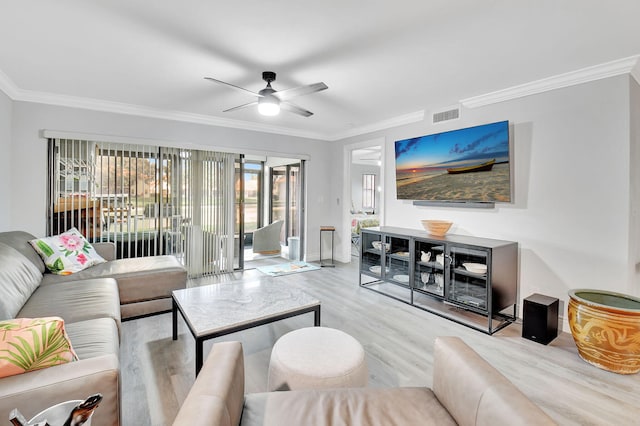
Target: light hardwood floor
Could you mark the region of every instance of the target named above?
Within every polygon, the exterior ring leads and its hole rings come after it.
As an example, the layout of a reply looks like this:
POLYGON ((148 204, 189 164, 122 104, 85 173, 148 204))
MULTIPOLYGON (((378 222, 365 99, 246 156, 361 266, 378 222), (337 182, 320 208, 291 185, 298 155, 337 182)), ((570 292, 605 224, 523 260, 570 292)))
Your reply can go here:
MULTIPOLYGON (((221 282, 231 285, 238 280, 256 282, 271 281, 300 288, 322 301, 322 326, 338 328, 357 338, 365 347, 370 377, 370 386, 430 386, 432 382, 432 351, 435 336, 456 335, 463 339, 561 425, 640 425, 640 374, 625 376, 603 371, 580 360, 570 334, 562 333, 548 347, 522 338, 520 323, 512 324, 492 336, 468 328, 358 286, 357 262, 314 271, 273 278, 254 270, 190 281, 189 285, 203 285, 221 282)), ((123 322, 121 353, 122 383, 122 414, 124 426, 170 425, 194 380, 194 340, 180 317, 179 324, 179 340, 171 340, 171 313, 123 322)), ((246 392, 260 392, 266 389, 268 363, 272 346, 279 337, 294 329, 313 325, 313 314, 308 314, 237 333, 205 343, 205 356, 216 341, 238 340, 242 342, 245 354, 246 392)))

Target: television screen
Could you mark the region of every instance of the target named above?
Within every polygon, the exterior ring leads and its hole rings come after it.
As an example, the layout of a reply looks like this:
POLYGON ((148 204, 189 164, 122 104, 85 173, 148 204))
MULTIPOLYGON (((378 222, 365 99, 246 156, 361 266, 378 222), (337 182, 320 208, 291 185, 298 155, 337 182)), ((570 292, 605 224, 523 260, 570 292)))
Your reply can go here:
POLYGON ((509 144, 509 129, 508 120, 468 128, 396 141, 395 145, 397 198, 403 200, 474 202, 511 202, 511 190, 509 144))

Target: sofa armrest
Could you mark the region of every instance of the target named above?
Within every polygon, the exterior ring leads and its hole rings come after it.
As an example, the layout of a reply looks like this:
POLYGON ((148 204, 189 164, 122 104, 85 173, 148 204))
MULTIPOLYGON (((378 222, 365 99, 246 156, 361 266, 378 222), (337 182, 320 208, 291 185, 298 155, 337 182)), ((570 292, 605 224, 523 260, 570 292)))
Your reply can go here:
POLYGON ((98 242, 92 244, 93 247, 99 255, 107 261, 111 261, 116 259, 116 247, 115 243, 111 242, 98 242))
POLYGON ((221 342, 213 345, 212 349, 174 421, 173 426, 189 425, 194 426, 235 426, 239 425, 244 404, 244 366, 243 351, 240 342, 221 342))
POLYGON ((101 393, 103 398, 92 419, 92 426, 112 426, 120 424, 119 387, 119 363, 116 355, 103 355, 96 357, 77 361, 0 379, 0 418, 8 420, 10 411, 14 408, 18 408, 27 419, 45 409, 58 403, 70 400, 83 400, 94 393, 101 393))
POLYGON ((517 425, 555 425, 556 423, 522 393, 504 376, 481 357, 458 337, 437 337, 434 345, 433 390, 437 398, 459 425, 463 426, 504 424, 517 425))

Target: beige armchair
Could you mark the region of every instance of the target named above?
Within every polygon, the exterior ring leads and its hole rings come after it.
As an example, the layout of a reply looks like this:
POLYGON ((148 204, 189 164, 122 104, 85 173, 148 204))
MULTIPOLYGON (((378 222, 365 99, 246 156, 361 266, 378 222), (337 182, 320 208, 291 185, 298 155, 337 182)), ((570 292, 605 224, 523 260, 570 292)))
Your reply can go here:
POLYGON ((284 221, 278 220, 268 225, 253 231, 253 252, 261 254, 276 254, 281 252, 280 238, 281 232, 284 221))

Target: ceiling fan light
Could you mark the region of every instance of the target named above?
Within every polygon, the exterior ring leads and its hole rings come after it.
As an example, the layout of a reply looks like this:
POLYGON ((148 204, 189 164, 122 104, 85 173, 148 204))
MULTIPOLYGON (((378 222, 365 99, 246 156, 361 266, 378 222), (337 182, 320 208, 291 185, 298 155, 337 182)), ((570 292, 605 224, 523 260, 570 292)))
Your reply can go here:
POLYGON ((280 110, 279 102, 275 99, 271 99, 267 97, 259 98, 258 105, 258 110, 261 115, 268 116, 274 116, 279 114, 280 110))

